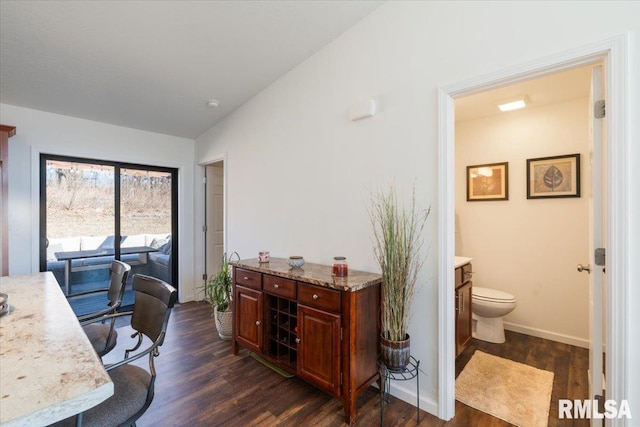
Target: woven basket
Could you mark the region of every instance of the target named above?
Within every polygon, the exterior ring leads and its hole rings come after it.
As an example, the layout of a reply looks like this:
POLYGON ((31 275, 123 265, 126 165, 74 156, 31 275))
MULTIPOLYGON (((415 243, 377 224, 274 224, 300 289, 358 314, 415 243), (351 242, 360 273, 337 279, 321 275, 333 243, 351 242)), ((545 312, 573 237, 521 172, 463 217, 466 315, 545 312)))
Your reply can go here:
POLYGON ((232 321, 233 317, 231 309, 224 312, 219 312, 215 306, 214 311, 214 315, 216 328, 221 339, 226 340, 230 340, 232 337, 232 321))

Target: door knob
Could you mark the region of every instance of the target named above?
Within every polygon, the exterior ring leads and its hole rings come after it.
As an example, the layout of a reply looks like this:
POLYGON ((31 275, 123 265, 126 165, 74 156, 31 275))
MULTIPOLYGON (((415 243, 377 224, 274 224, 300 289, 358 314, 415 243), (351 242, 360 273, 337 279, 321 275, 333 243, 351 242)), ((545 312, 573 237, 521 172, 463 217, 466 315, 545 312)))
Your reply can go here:
POLYGON ((586 271, 586 272, 590 274, 591 271, 590 264, 588 264, 585 266, 581 265, 583 264, 578 264, 577 267, 577 271, 580 272, 586 271))

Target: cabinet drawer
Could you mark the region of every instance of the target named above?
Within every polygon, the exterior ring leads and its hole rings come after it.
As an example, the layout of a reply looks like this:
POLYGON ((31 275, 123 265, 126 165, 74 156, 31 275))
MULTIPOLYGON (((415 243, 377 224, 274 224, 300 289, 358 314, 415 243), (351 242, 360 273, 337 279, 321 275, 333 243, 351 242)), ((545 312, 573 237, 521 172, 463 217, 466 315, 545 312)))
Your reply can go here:
POLYGON ((472 264, 466 264, 466 265, 459 267, 455 269, 455 286, 456 288, 471 280, 472 278, 472 264))
POLYGON ((340 312, 341 306, 341 292, 327 288, 311 285, 304 283, 298 283, 298 303, 327 311, 340 312))
POLYGON ((280 277, 267 275, 265 274, 263 277, 263 291, 276 295, 291 299, 296 299, 296 286, 295 281, 289 279, 285 279, 280 277))
POLYGON ((472 264, 470 263, 461 267, 462 271, 462 283, 469 282, 472 278, 472 264))
POLYGON ((246 287, 259 290, 262 289, 262 274, 257 272, 236 268, 235 273, 235 283, 246 287))

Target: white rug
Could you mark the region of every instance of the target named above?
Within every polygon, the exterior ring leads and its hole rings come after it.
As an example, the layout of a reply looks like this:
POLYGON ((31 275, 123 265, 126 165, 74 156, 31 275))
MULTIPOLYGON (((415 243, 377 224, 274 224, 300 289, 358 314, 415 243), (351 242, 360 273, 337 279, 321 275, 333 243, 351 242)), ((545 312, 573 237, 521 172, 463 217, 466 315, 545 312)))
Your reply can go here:
POLYGON ((456 380, 456 399, 469 406, 520 427, 547 427, 549 411, 554 373, 542 370, 503 358, 476 351, 456 380))

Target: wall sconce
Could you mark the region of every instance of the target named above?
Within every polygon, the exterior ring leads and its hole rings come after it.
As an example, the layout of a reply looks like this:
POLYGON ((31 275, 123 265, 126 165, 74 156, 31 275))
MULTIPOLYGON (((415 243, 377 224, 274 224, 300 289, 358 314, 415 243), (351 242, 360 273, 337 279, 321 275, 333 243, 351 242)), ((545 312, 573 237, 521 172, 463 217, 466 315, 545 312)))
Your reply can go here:
POLYGON ((361 119, 374 116, 376 113, 376 103, 374 99, 369 99, 369 100, 359 103, 352 105, 349 109, 349 119, 352 121, 360 120, 361 119))

